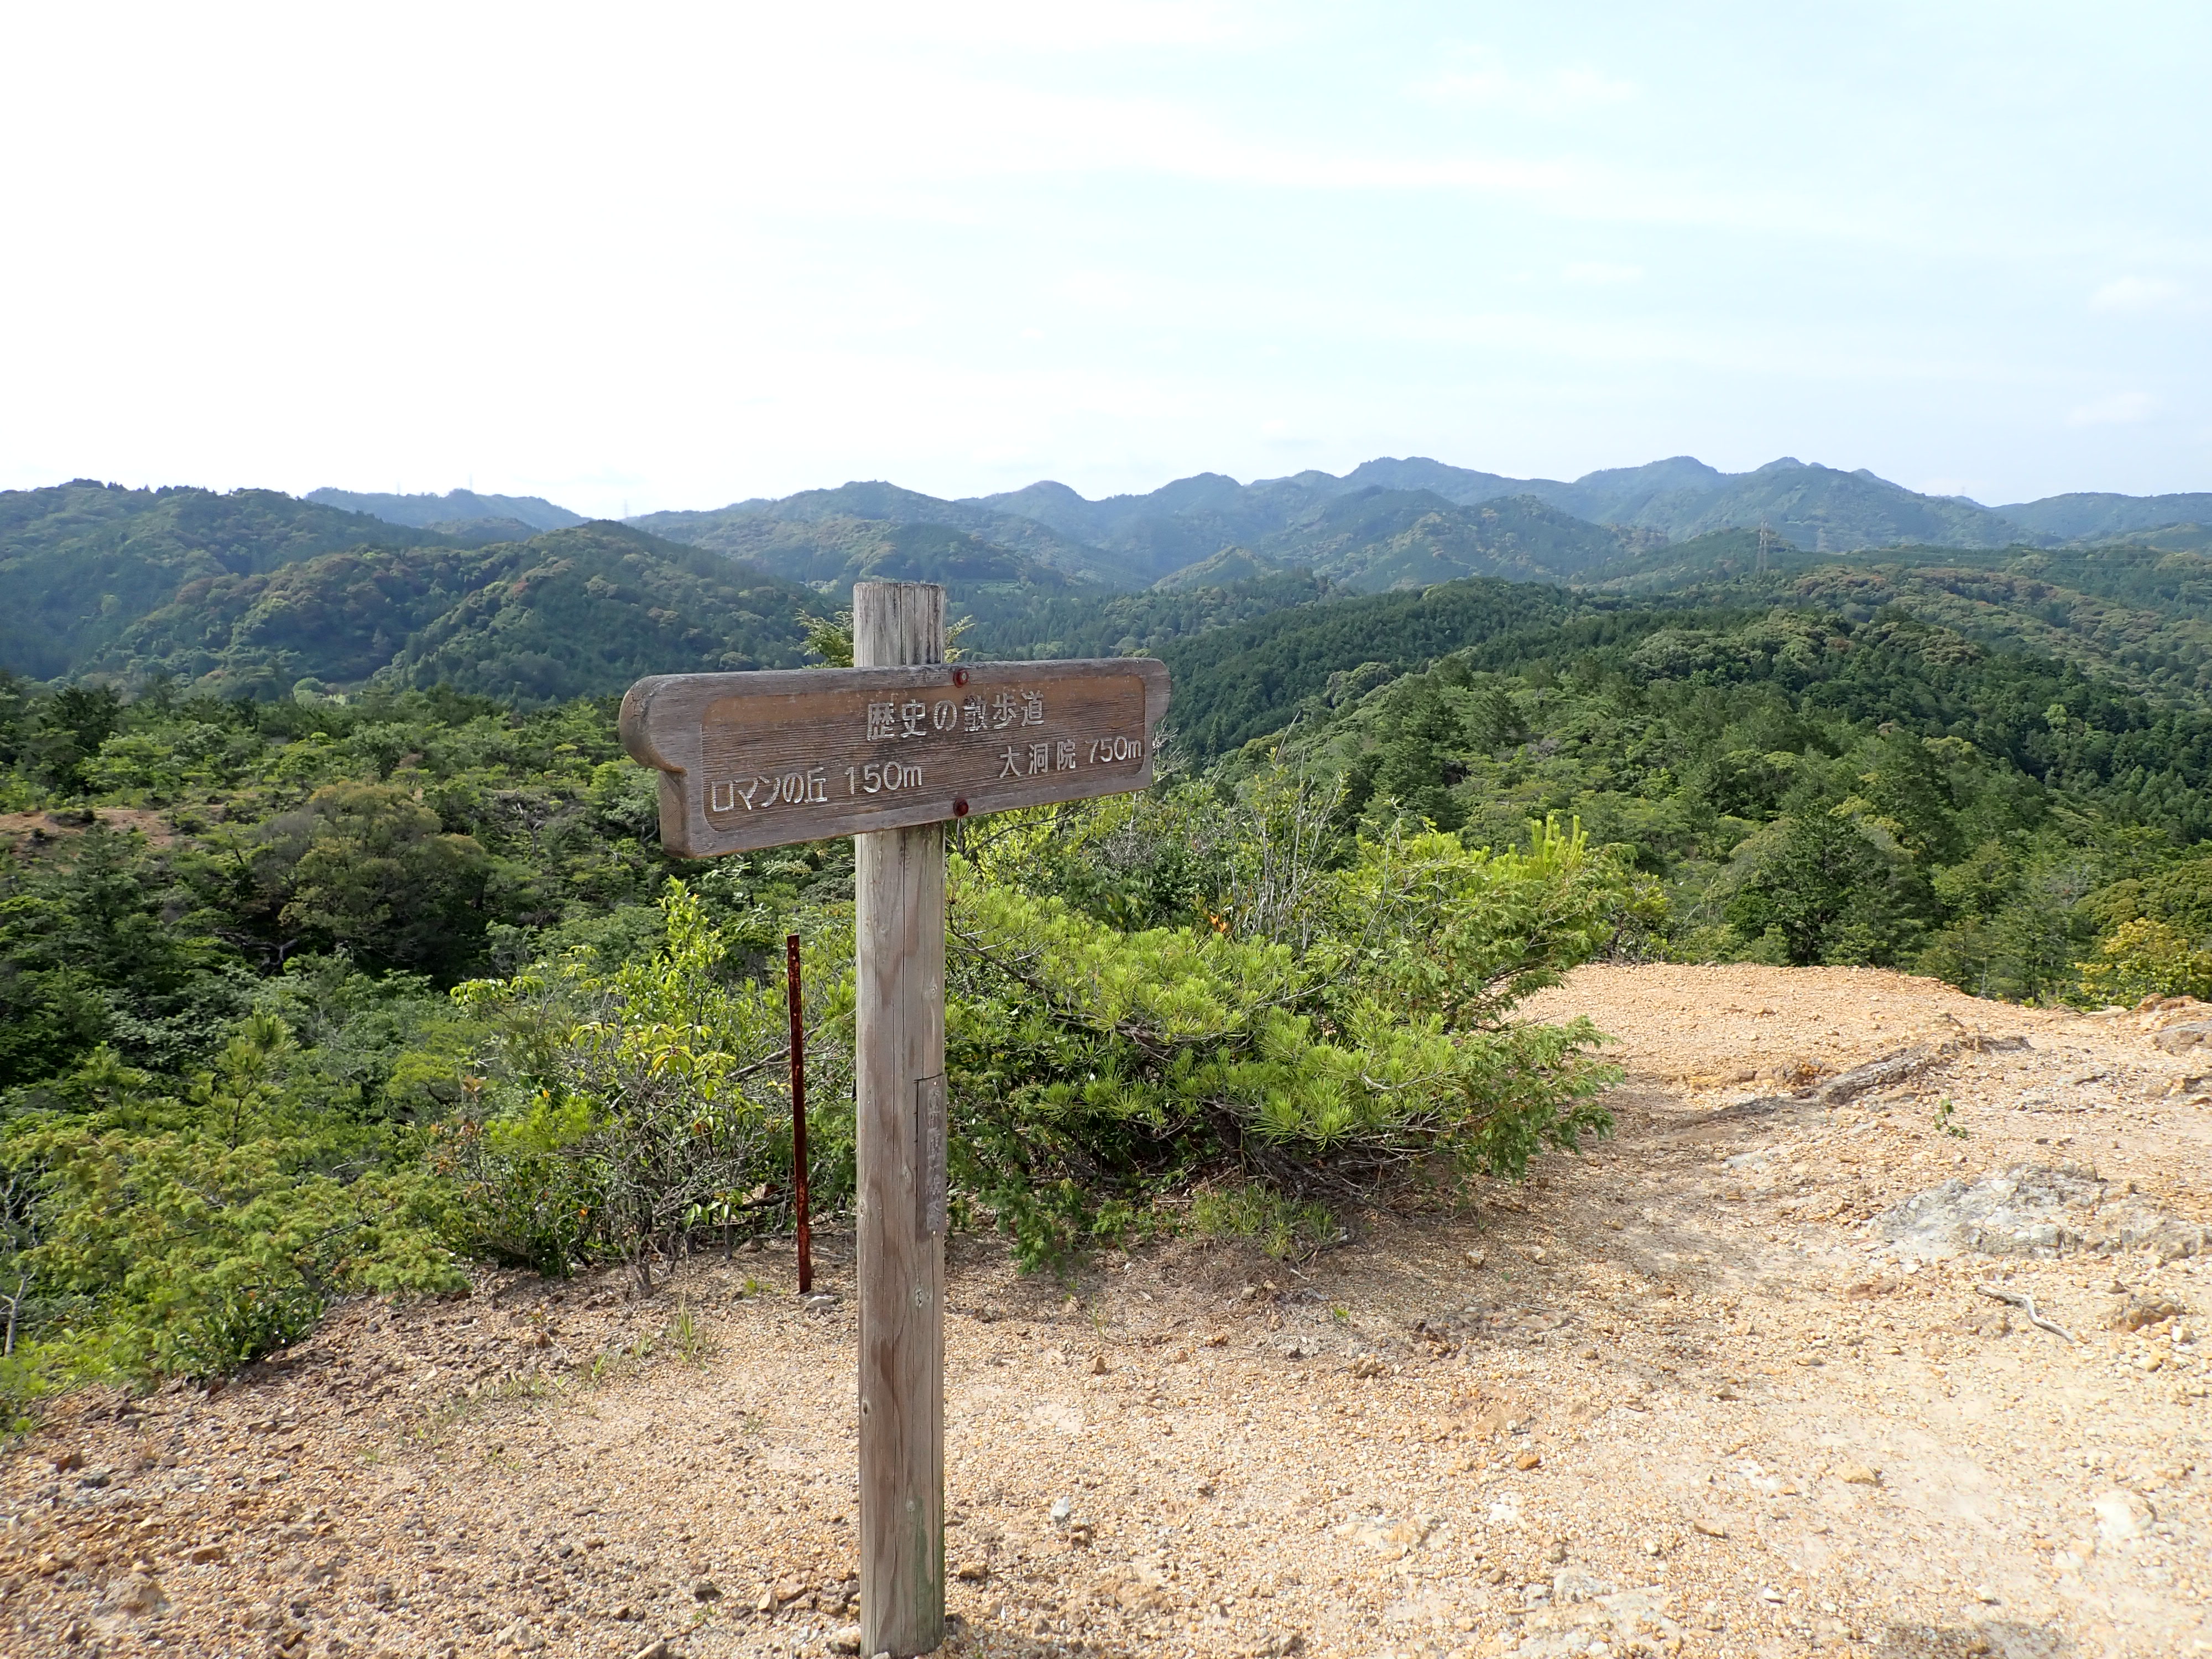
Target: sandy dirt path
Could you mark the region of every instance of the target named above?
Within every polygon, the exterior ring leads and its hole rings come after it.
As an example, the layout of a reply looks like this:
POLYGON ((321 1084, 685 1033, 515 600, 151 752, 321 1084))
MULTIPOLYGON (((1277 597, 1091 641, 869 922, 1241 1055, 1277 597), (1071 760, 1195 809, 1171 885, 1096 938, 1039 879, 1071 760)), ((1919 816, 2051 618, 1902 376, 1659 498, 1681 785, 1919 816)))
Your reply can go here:
MULTIPOLYGON (((1929 981, 1860 970, 1646 967, 1587 969, 1532 1010, 1544 1018, 1585 1012, 1619 1039, 1618 1137, 1514 1188, 1495 1184, 1358 1218, 1353 1242, 1297 1270, 1235 1249, 1165 1246, 1105 1261, 1072 1285, 1016 1276, 991 1240, 957 1241, 947 1324, 954 1655, 1595 1655, 2173 1656, 2212 1652, 2204 1317, 2212 1045, 2188 1046, 2201 1006, 2094 1018, 1978 1002, 1929 981), (1869 1087, 1853 1066, 1902 1054, 1869 1087)), ((398 1310, 363 1304, 225 1389, 65 1401, 0 1469, 0 1650, 9 1654, 818 1656, 851 1642, 854 1328, 848 1298, 799 1304, 787 1249, 690 1263, 642 1304, 613 1280, 488 1279, 471 1298, 398 1310)), ((825 1239, 827 1289, 849 1291, 843 1239, 825 1239)))

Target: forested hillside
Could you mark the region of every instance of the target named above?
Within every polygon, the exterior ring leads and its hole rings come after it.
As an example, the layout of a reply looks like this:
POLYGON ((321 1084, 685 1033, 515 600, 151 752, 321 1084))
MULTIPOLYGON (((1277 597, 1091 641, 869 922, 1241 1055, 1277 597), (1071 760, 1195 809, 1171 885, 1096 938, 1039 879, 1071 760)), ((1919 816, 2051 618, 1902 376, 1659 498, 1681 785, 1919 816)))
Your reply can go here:
MULTIPOLYGON (((713 533, 790 574, 603 522, 483 546, 270 495, 70 489, 10 498, 9 580, 55 582, 59 667, 0 687, 0 1281, 16 1284, 21 1344, 0 1377, 20 1398, 70 1377, 207 1374, 290 1339, 348 1292, 450 1285, 468 1261, 624 1262, 644 1280, 672 1253, 782 1216, 792 1176, 776 1061, 784 1018, 766 965, 787 931, 808 940, 822 1200, 849 1198, 850 859, 844 842, 683 867, 659 852, 653 780, 617 750, 610 694, 654 671, 790 665, 837 652, 832 614, 856 578, 942 578, 967 613, 966 648, 996 656, 1157 653, 1175 678, 1170 775, 1146 798, 966 824, 957 836, 947 1054, 959 1108, 954 1181, 962 1224, 1002 1228, 1034 1265, 1150 1230, 1235 1231, 1289 1255, 1318 1248, 1356 1207, 1433 1156, 1504 1174, 1604 1127, 1591 1031, 1517 1024, 1516 1000, 1592 953, 1907 965, 1987 995, 2104 1000, 2212 988, 2212 705, 2204 680, 2212 560, 2160 547, 1814 554, 1729 530, 1682 544, 1600 528, 1521 495, 1468 506, 1384 480, 1305 501, 1298 531, 1340 575, 1212 555, 1230 582, 1113 592, 1042 556, 1062 533, 1032 520, 1026 552, 868 493, 721 520, 713 533), (1418 580, 1479 561, 1577 580, 1418 580)), ((1210 482, 1185 494, 1181 526, 1120 520, 1125 548, 1257 509, 1210 482)))
POLYGON ((197 580, 261 574, 322 554, 356 547, 403 548, 447 544, 441 537, 262 489, 223 495, 187 488, 132 490, 82 480, 48 489, 0 492, 0 667, 42 678, 78 672, 116 641, 128 626, 197 580))
MULTIPOLYGON (((1317 580, 1335 593, 1418 591, 1471 574, 1622 593, 1813 603, 1851 613, 1904 599, 1978 637, 2034 647, 2148 689, 2191 683, 2202 658, 2203 533, 2187 524, 2143 533, 2139 544, 2038 549, 1915 544, 1825 553, 1790 513, 1811 514, 1837 532, 1895 540, 1905 527, 1954 531, 1958 503, 1932 503, 1874 479, 1790 463, 1732 477, 1683 459, 1590 476, 1547 493, 1613 522, 1577 517, 1530 489, 1498 495, 1499 479, 1423 461, 1373 461, 1340 479, 1317 472, 1246 485, 1210 474, 1097 503, 1047 484, 985 501, 947 502, 883 483, 859 483, 709 513, 653 514, 626 529, 601 524, 542 532, 510 518, 460 518, 431 530, 266 492, 132 491, 86 483, 0 495, 0 595, 15 600, 0 627, 0 666, 40 679, 88 674, 127 681, 156 673, 230 694, 452 683, 521 698, 613 693, 633 663, 672 653, 684 662, 781 661, 809 608, 832 614, 860 579, 939 580, 989 649, 1018 656, 1084 648, 1154 649, 1206 618, 1249 620, 1317 580), (1789 507, 1765 538, 1728 527, 1670 541, 1686 525, 1727 520, 1744 489, 1789 507), (1889 504, 1881 522, 1829 514, 1836 493, 1873 490, 1889 504), (1146 587, 1233 597, 1127 605, 1112 594, 1146 587), (1707 503, 1690 520, 1659 506, 1688 495, 1707 503)), ((574 517, 536 498, 356 496, 316 492, 409 520, 462 510, 574 517)))
POLYGON ((1589 573, 1585 591, 1638 595, 1672 603, 1803 604, 1862 621, 1893 604, 1990 645, 2036 650, 2144 691, 2188 697, 2212 693, 2212 558, 2201 552, 2136 545, 2048 550, 1886 549, 1840 557, 1777 550, 1769 553, 1767 573, 1758 574, 1755 537, 1730 532, 1656 550, 1644 558, 1589 573))
POLYGON ((1552 586, 1475 579, 1404 592, 1340 598, 1284 608, 1160 643, 1156 651, 1169 665, 1176 690, 1170 714, 1180 738, 1200 756, 1217 756, 1279 730, 1297 716, 1306 700, 1326 693, 1334 677, 1351 673, 1364 682, 1363 690, 1474 643, 1533 625, 1547 625, 1606 602, 1582 600, 1552 586))
POLYGON ((1346 669, 1302 702, 1289 748, 1346 781, 1343 811, 1413 811, 1480 844, 1498 842, 1532 814, 1566 814, 1668 886, 1669 915, 1653 949, 1685 957, 1912 966, 1983 994, 2022 997, 2128 990, 2144 977, 2081 976, 2101 935, 2146 915, 2181 930, 2160 939, 2195 986, 2212 963, 2212 861, 2191 850, 2212 834, 2212 711, 2154 703, 2045 657, 1986 649, 1958 634, 1888 609, 1861 623, 1811 609, 1598 612, 1504 629, 1414 674, 1346 669), (2146 904, 2144 879, 2168 896, 2146 904))
POLYGON ((618 692, 639 675, 669 668, 794 666, 813 595, 753 567, 605 521, 483 546, 268 492, 131 491, 83 484, 0 495, 0 597, 10 602, 0 625, 0 669, 39 679, 84 675, 131 687, 161 677, 222 696, 285 697, 295 690, 443 684, 527 703, 618 692))
POLYGON ((1425 586, 1473 574, 1528 581, 1572 582, 1584 572, 1657 543, 1658 538, 1596 526, 1548 507, 1530 496, 1503 497, 1474 506, 1456 506, 1429 492, 1374 489, 1334 497, 1279 532, 1255 541, 1253 550, 1279 566, 1306 568, 1356 591, 1372 592, 1425 586))
POLYGON ((797 665, 806 594, 753 569, 602 523, 480 549, 367 550, 320 556, 264 574, 209 577, 185 585, 169 602, 134 623, 85 667, 133 678, 163 673, 229 694, 289 695, 295 686, 446 685, 530 704, 609 691, 672 663, 689 670, 797 665))
POLYGON ((1037 598, 1023 610, 979 618, 966 640, 969 648, 981 656, 1021 659, 1160 654, 1170 642, 1221 627, 1346 595, 1335 585, 1304 571, 1285 571, 1230 581, 1223 586, 1163 586, 1132 593, 1098 594, 1096 591, 1037 598))
MULTIPOLYGON (((816 1202, 834 1210, 851 1197, 851 863, 846 842, 679 867, 658 851, 653 777, 618 755, 610 702, 576 702, 529 714, 446 690, 262 701, 179 696, 160 683, 127 701, 107 688, 0 689, 0 785, 9 845, 0 866, 0 1271, 15 1288, 18 1342, 0 1381, 20 1401, 57 1381, 215 1373, 297 1337, 340 1295, 452 1287, 472 1260, 524 1263, 550 1273, 619 1260, 644 1281, 692 1243, 781 1224, 791 1186, 780 988, 764 970, 788 930, 809 950, 816 1202)), ((1318 1249, 1338 1226, 1319 1196, 1357 1197, 1431 1156, 1505 1176, 1605 1127, 1591 1030, 1514 1024, 1515 1001, 1604 945, 1642 899, 1620 862, 1555 825, 1500 856, 1414 827, 1336 828, 1290 775, 1168 781, 1151 796, 967 824, 955 841, 948 1019, 957 1217, 1005 1231, 1035 1266, 1139 1233, 1193 1227, 1250 1237, 1286 1255, 1318 1249)))

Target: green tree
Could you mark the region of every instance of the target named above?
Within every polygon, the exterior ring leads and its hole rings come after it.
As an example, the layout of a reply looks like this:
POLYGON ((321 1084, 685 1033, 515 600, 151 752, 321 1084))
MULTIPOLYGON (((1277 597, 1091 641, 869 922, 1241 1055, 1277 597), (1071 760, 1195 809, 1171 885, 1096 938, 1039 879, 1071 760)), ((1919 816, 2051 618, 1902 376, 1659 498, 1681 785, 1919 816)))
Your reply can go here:
POLYGON ((70 1069, 96 1045, 107 1042, 134 1063, 167 1068, 198 1058, 244 1007, 247 988, 231 953, 213 938, 173 877, 167 860, 150 852, 143 836, 95 824, 38 859, 0 866, 0 1087, 28 1083, 70 1069))
POLYGON ((1473 851, 1443 833, 1391 834, 1356 844, 1340 869, 1318 858, 1302 866, 1305 897, 1280 894, 1264 908, 1223 903, 1222 915, 1265 921, 1263 932, 1182 925, 1119 932, 1066 904, 994 877, 995 847, 979 866, 956 860, 951 878, 948 1059, 959 1127, 953 1155, 960 1181, 1036 1261, 1071 1249, 1109 1199, 1129 1205, 1208 1177, 1260 1181, 1290 1196, 1361 1193, 1385 1174, 1433 1155, 1468 1169, 1516 1176, 1543 1146, 1572 1146, 1610 1121, 1594 1097, 1610 1074, 1586 1052, 1599 1038, 1585 1021, 1553 1028, 1507 1021, 1513 1002, 1601 947, 1630 885, 1618 866, 1553 827, 1525 854, 1473 851))
POLYGON ((1974 757, 1972 745, 1954 738, 1925 739, 1911 733, 1889 732, 1869 744, 1863 757, 1866 768, 1856 780, 1863 798, 1877 818, 1910 853, 1931 863, 1949 863, 1961 854, 1959 805, 1951 788, 1947 765, 1974 757))
POLYGON ((492 874, 490 860, 472 836, 445 832, 438 814, 399 787, 347 781, 317 788, 301 809, 271 822, 255 863, 257 874, 282 896, 276 919, 286 935, 280 955, 298 948, 343 950, 368 967, 404 969, 448 977, 476 958, 484 933, 484 895, 492 874))
POLYGON ((68 797, 82 792, 85 764, 123 724, 124 704, 114 688, 101 684, 69 685, 36 705, 30 745, 35 771, 50 789, 68 797))
POLYGON ((1893 892, 1894 861, 1861 824, 1845 816, 1814 812, 1780 820, 1741 856, 1748 869, 1724 910, 1728 921, 1750 939, 1771 933, 1779 938, 1785 961, 1793 965, 1880 959, 1889 949, 1898 917, 1893 892))

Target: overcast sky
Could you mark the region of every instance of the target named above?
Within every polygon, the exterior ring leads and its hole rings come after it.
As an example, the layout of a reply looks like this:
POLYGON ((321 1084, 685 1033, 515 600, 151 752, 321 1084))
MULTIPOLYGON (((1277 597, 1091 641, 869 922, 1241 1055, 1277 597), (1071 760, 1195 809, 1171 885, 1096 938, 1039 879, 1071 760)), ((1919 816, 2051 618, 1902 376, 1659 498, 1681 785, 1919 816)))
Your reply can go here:
POLYGON ((1787 453, 1995 502, 2074 489, 2212 489, 2212 7, 2176 4, 1302 4, 416 6, 13 6, 2 23, 0 486, 64 480, 539 494, 595 514, 698 506, 872 477, 947 495, 1057 477, 1094 496, 1210 470, 1247 478, 1410 453, 1515 475, 1567 476, 1685 452, 1735 471, 1787 453))

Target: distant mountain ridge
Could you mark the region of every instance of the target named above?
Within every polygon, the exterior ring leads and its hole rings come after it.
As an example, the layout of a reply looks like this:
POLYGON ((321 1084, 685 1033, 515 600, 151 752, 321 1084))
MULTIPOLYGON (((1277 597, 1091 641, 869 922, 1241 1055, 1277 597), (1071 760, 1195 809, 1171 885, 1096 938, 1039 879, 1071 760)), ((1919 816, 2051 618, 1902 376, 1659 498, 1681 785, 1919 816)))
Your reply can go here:
POLYGON ((47 679, 93 674, 128 683, 161 677, 228 696, 282 697, 301 690, 444 684, 525 704, 617 692, 643 673, 799 666, 813 594, 746 563, 604 520, 490 544, 403 526, 271 491, 132 490, 82 481, 46 489, 0 492, 0 670, 47 679))
POLYGON ((1284 532, 1321 501, 1372 489, 1426 491, 1462 507, 1509 497, 1528 497, 1558 512, 1595 524, 1655 532, 1668 540, 1683 540, 1721 529, 1768 526, 1793 544, 1813 551, 1901 544, 1986 547, 2045 540, 2045 534, 1974 503, 1912 492, 1864 470, 1847 472, 1785 457, 1747 473, 1725 474, 1690 456, 1676 456, 1638 467, 1601 470, 1575 480, 1518 479, 1415 457, 1371 459, 1340 477, 1313 471, 1243 486, 1219 474, 1199 474, 1146 494, 1088 501, 1065 486, 1048 482, 976 500, 977 504, 1038 519, 1066 534, 1139 556, 1167 551, 1210 557, 1220 546, 1203 547, 1207 533, 1249 543, 1284 532))
POLYGON ((2156 529, 2185 523, 2212 525, 2212 491, 2136 497, 2100 492, 2067 494, 1995 509, 1997 513, 2033 532, 2070 540, 2087 540, 2156 529))
MULTIPOLYGON (((2090 542, 2212 523, 2212 492, 2134 497, 2101 493, 2069 494, 2001 507, 1910 490, 1863 469, 1846 471, 1784 457, 1744 473, 1728 473, 1680 454, 1632 467, 1600 469, 1572 480, 1513 477, 1417 457, 1376 457, 1339 476, 1316 470, 1244 483, 1222 473, 1194 473, 1151 491, 1091 499, 1051 479, 990 495, 947 501, 878 480, 736 502, 720 509, 653 512, 627 520, 647 532, 759 563, 771 573, 827 591, 902 569, 909 580, 949 559, 983 580, 1048 590, 1057 577, 1127 591, 1163 583, 1181 588, 1276 568, 1310 568, 1357 591, 1422 586, 1468 574, 1571 582, 1583 572, 1656 544, 1763 527, 1797 550, 1829 553, 1905 545, 1972 549, 2090 542), (921 526, 956 533, 964 545, 938 541, 917 564, 921 526)), ((475 495, 378 495, 320 489, 307 499, 478 545, 585 521, 544 498, 475 495)))
POLYGON ((368 514, 387 523, 449 533, 465 532, 469 526, 486 522, 520 525, 538 532, 570 528, 589 522, 585 517, 542 498, 478 495, 471 490, 455 489, 444 495, 358 493, 327 488, 310 491, 301 499, 353 512, 368 514))
MULTIPOLYGON (((823 539, 819 532, 792 531, 763 534, 763 526, 930 525, 951 529, 1077 578, 1113 586, 1141 586, 1140 574, 1128 562, 1103 550, 1063 535, 1043 521, 997 510, 977 501, 941 500, 884 482, 850 482, 836 489, 805 491, 780 500, 752 500, 708 511, 665 511, 635 516, 625 522, 668 539, 726 550, 775 545, 796 549, 823 539)), ((833 540, 843 536, 842 528, 829 532, 833 540)))
POLYGON ((1784 457, 1744 473, 1726 473, 1686 455, 1633 467, 1602 469, 1573 480, 1516 478, 1417 457, 1372 459, 1340 477, 1316 470, 1245 483, 1221 473, 1196 473, 1148 492, 1090 499, 1054 480, 988 495, 946 501, 876 480, 738 503, 712 512, 659 513, 630 521, 657 534, 758 560, 781 576, 818 582, 823 557, 801 550, 805 542, 850 544, 858 525, 940 525, 1085 582, 1127 590, 1158 585, 1182 590, 1288 568, 1308 568, 1356 592, 1425 586, 1470 574, 1569 583, 1664 544, 1766 527, 1788 548, 1814 554, 1898 546, 1959 548, 2042 547, 2212 523, 2212 494, 2158 496, 2070 495, 1996 510, 1968 499, 1916 493, 1863 469, 1846 471, 1784 457), (811 526, 803 532, 766 532, 768 524, 811 526))
POLYGON ((618 690, 635 673, 799 661, 808 617, 832 614, 863 579, 943 581, 979 648, 1023 658, 1074 647, 1143 651, 1230 623, 1366 593, 1425 592, 1471 578, 1645 597, 1722 586, 1786 599, 1808 580, 1823 606, 1875 605, 1883 592, 1954 617, 1978 636, 2033 640, 2144 687, 2197 689, 2212 630, 2199 605, 2212 560, 2212 495, 2059 496, 1998 510, 1790 458, 1729 475, 1686 456, 1565 480, 1517 480, 1416 457, 1375 459, 1340 477, 1316 471, 1247 483, 1212 472, 1096 501, 1050 481, 996 495, 951 501, 877 481, 699 511, 538 529, 516 514, 578 519, 544 500, 471 495, 375 497, 325 489, 308 501, 268 490, 129 489, 88 481, 0 495, 0 669, 46 680, 90 674, 129 682, 161 675, 240 696, 437 680, 525 702, 618 690), (407 525, 350 508, 355 501, 428 520, 407 525))

